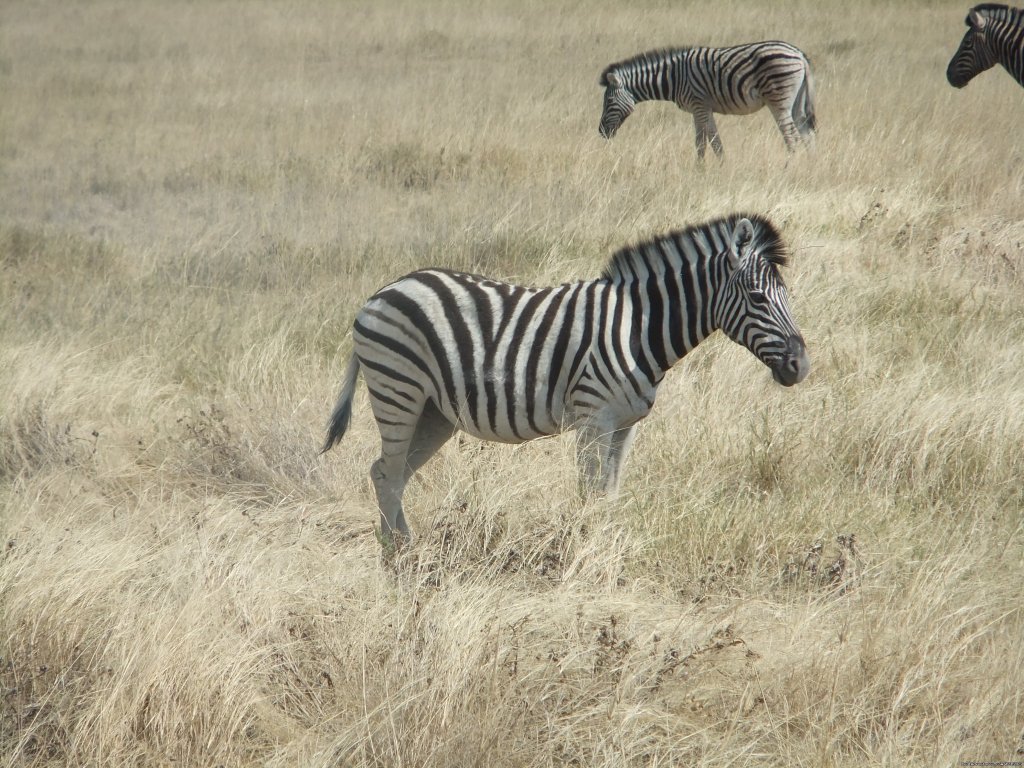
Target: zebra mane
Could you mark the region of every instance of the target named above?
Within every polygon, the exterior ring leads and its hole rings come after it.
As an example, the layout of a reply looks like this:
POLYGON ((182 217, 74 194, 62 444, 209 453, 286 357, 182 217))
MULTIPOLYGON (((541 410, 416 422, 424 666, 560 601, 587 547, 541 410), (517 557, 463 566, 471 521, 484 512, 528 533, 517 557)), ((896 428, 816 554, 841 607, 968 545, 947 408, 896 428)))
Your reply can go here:
MULTIPOLYGON (((1004 4, 988 3, 984 3, 975 6, 970 10, 999 21, 1012 21, 1024 19, 1024 9, 1020 9, 1008 6, 1004 4)), ((969 26, 969 15, 965 21, 969 26)))
POLYGON ((635 55, 627 59, 609 65, 601 73, 599 85, 608 86, 607 78, 608 74, 621 70, 630 69, 639 65, 654 63, 691 50, 691 46, 655 49, 635 55))
POLYGON ((779 232, 767 218, 758 214, 736 213, 679 230, 675 230, 664 235, 622 248, 613 254, 602 274, 602 280, 631 280, 636 272, 631 265, 640 264, 647 268, 669 264, 666 245, 673 243, 672 251, 679 251, 678 243, 689 241, 694 243, 698 252, 704 251, 699 245, 700 239, 713 243, 715 239, 729 241, 738 222, 744 218, 750 220, 754 230, 753 244, 765 261, 776 267, 782 267, 787 263, 788 257, 786 246, 779 232), (717 238, 710 235, 714 232, 717 238))

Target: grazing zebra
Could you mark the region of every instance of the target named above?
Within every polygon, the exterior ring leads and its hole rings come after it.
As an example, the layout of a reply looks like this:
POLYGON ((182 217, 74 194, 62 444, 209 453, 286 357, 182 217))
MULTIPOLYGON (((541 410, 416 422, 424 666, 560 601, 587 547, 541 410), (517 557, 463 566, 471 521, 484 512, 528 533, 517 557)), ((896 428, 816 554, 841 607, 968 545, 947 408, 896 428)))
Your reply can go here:
POLYGON ((384 287, 369 299, 354 319, 354 347, 322 452, 339 443, 349 424, 357 375, 362 369, 383 448, 371 471, 379 505, 382 540, 390 542, 393 532, 409 535, 401 501, 408 479, 459 429, 484 440, 517 443, 575 428, 578 432, 578 451, 587 487, 614 492, 637 424, 652 409, 658 387, 669 368, 717 328, 745 347, 770 368, 776 381, 788 387, 803 380, 811 367, 803 340, 792 319, 786 289, 778 269, 786 260, 780 234, 763 217, 732 215, 619 250, 598 279, 535 289, 443 269, 418 270, 384 287))
POLYGON ((965 20, 968 29, 947 68, 947 79, 952 86, 960 89, 981 72, 991 68, 997 63, 1001 64, 1020 85, 1024 86, 1024 10, 996 4, 982 4, 971 9, 965 20))
POLYGON ((607 67, 601 75, 600 84, 606 88, 599 132, 604 138, 611 138, 640 101, 655 100, 673 101, 680 109, 693 114, 698 158, 703 159, 708 141, 719 157, 723 149, 713 114, 748 115, 767 105, 778 125, 788 150, 793 151, 802 138, 810 145, 816 126, 814 107, 814 85, 808 59, 798 48, 784 42, 767 41, 723 48, 693 47, 650 51, 607 67))

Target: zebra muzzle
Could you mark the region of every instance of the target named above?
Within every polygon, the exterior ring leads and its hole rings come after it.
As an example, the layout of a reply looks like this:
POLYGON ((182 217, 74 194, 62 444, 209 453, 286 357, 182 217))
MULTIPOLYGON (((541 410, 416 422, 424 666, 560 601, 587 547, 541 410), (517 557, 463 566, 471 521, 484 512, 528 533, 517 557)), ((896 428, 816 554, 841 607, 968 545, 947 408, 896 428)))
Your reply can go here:
POLYGON ((773 377, 776 382, 784 386, 792 386, 804 380, 810 371, 810 359, 803 340, 800 336, 792 336, 787 339, 785 351, 770 363, 773 377))

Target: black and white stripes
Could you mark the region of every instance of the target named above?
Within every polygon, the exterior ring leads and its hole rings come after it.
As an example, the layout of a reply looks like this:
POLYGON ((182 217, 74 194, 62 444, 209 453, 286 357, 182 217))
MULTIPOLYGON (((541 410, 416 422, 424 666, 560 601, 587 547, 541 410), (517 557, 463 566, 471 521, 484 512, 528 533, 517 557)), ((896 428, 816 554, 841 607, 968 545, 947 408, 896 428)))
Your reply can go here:
POLYGON ((807 57, 796 47, 781 41, 768 41, 723 48, 693 47, 651 51, 606 67, 599 82, 606 88, 599 131, 603 137, 611 138, 639 101, 669 100, 693 115, 698 156, 702 158, 709 141, 717 155, 721 155, 722 147, 713 114, 747 115, 767 106, 774 116, 788 149, 792 150, 802 139, 809 142, 816 127, 813 80, 807 57))
POLYGON ((356 378, 362 369, 382 441, 382 453, 371 472, 377 492, 383 533, 409 531, 400 505, 406 481, 458 429, 487 440, 516 443, 572 429, 579 431, 583 469, 589 485, 614 491, 637 422, 649 413, 666 370, 717 328, 749 349, 771 369, 776 381, 788 386, 803 380, 810 367, 803 341, 790 314, 786 289, 777 269, 785 260, 782 242, 774 227, 762 217, 733 215, 618 251, 599 279, 537 290, 443 269, 418 270, 389 285, 370 298, 354 320, 354 351, 323 450, 339 442, 348 426, 356 378))
POLYGON ((1024 86, 1024 10, 996 4, 982 4, 971 9, 965 20, 968 29, 947 68, 947 79, 953 87, 962 88, 977 75, 997 64, 1001 64, 1020 85, 1024 86))

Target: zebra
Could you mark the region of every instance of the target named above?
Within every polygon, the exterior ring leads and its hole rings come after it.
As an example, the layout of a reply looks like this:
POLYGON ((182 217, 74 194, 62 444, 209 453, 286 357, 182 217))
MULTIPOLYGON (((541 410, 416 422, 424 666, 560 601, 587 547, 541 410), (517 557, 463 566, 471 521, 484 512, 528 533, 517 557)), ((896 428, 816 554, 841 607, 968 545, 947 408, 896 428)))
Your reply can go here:
POLYGON ((947 80, 953 87, 962 88, 980 73, 992 67, 997 63, 1001 64, 1020 85, 1024 86, 1024 10, 997 4, 982 4, 972 7, 964 21, 968 29, 947 67, 947 80))
POLYGON ((767 104, 790 152, 802 141, 811 146, 816 125, 814 102, 814 83, 808 58, 797 48, 782 41, 766 41, 723 48, 685 47, 650 51, 611 65, 602 72, 599 83, 606 89, 599 131, 604 138, 611 138, 640 101, 655 100, 673 101, 680 109, 693 114, 698 159, 703 159, 707 142, 711 144, 717 156, 722 157, 723 148, 713 114, 744 115, 754 113, 767 104))
POLYGON ((385 544, 410 536, 401 501, 408 481, 458 429, 483 440, 518 443, 575 429, 584 489, 614 494, 639 421, 649 414, 665 372, 717 328, 769 366, 776 382, 791 387, 808 376, 810 362, 805 343, 792 318, 787 291, 778 268, 786 263, 786 249, 776 228, 763 216, 733 214, 618 250, 598 279, 544 288, 530 288, 442 268, 419 269, 378 290, 357 313, 353 323, 353 349, 320 454, 338 444, 349 426, 358 374, 362 370, 383 447, 370 472, 379 505, 381 542, 385 544))

